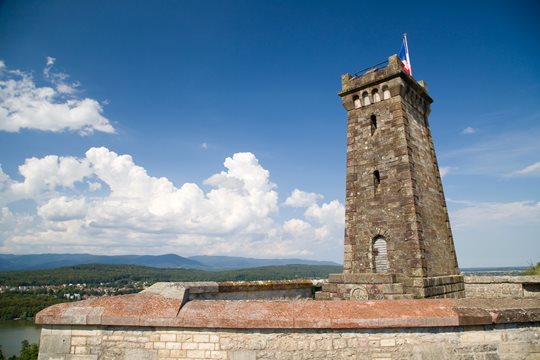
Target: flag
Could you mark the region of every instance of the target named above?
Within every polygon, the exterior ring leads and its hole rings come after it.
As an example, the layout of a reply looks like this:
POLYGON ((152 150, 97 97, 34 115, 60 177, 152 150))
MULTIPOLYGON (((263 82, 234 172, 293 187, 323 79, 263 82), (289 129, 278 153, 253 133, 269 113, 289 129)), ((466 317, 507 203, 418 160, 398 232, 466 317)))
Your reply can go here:
POLYGON ((404 35, 402 45, 400 50, 399 57, 402 63, 402 67, 411 77, 412 75, 412 69, 409 54, 408 48, 407 37, 405 33, 404 35))

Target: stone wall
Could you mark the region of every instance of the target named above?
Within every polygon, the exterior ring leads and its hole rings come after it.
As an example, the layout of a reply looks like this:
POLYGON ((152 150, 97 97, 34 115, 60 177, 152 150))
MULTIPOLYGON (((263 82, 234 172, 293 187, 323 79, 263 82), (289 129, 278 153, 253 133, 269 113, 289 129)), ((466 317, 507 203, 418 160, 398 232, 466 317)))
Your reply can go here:
POLYGON ((465 293, 467 298, 506 298, 513 297, 536 298, 540 299, 540 276, 464 276, 465 288, 465 293))
POLYGON ((183 287, 157 286, 152 291, 136 294, 95 298, 78 302, 57 304, 39 312, 35 322, 42 325, 39 360, 94 360, 221 359, 236 360, 275 359, 472 359, 540 359, 540 300, 535 298, 509 299, 439 299, 366 301, 262 300, 197 300, 185 301, 188 294, 183 287))
POLYGON ((72 360, 123 359, 127 360, 218 359, 256 360, 271 359, 422 359, 540 359, 540 323, 530 324, 496 325, 473 327, 386 329, 334 330, 292 330, 282 329, 274 330, 264 329, 255 331, 238 329, 176 329, 153 327, 43 326, 39 360, 68 359, 72 360))
POLYGON ((142 293, 173 294, 177 297, 181 294, 182 301, 197 300, 273 300, 308 298, 312 298, 316 289, 321 287, 323 280, 275 280, 273 281, 251 281, 207 282, 159 282, 142 291, 142 293))

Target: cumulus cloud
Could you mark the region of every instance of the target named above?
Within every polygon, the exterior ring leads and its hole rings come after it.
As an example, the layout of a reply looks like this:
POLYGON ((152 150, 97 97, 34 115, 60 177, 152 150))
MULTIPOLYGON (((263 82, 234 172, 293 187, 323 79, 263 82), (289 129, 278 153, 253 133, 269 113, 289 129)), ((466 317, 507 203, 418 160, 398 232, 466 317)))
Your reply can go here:
POLYGON ((81 219, 86 215, 86 202, 84 198, 72 199, 61 195, 60 197, 51 199, 45 204, 39 207, 37 211, 38 215, 47 220, 54 221, 63 221, 81 219))
POLYGON ((311 236, 314 232, 313 226, 305 221, 298 219, 293 219, 286 221, 283 225, 283 230, 294 237, 302 237, 311 236))
POLYGON ((32 224, 34 220, 32 216, 25 214, 15 214, 6 206, 0 207, 0 245, 2 240, 7 239, 14 239, 19 236, 26 236, 32 233, 32 224))
POLYGON ((478 129, 476 128, 471 127, 467 127, 462 130, 462 134, 469 135, 474 134, 478 132, 478 129))
POLYGON ((315 193, 310 193, 302 191, 298 189, 294 189, 290 196, 285 200, 284 205, 287 206, 297 208, 305 208, 317 203, 317 201, 323 199, 322 195, 315 193))
MULTIPOLYGON (((90 148, 83 158, 50 156, 28 159, 18 168, 23 180, 14 181, 0 171, 0 183, 3 187, 0 193, 0 200, 4 205, 22 199, 32 199, 36 204, 35 225, 25 232, 14 232, 0 240, 0 251, 11 252, 39 251, 79 251, 103 253, 147 253, 150 247, 154 253, 174 252, 184 254, 229 254, 255 256, 317 256, 312 249, 313 240, 333 250, 342 240, 344 207, 337 201, 317 205, 318 195, 303 203, 307 207, 303 219, 280 220, 277 187, 270 179, 270 174, 252 153, 237 153, 224 160, 224 170, 211 176, 204 183, 211 188, 206 191, 194 183, 175 184, 167 178, 152 176, 128 154, 118 154, 106 148, 90 148), (109 191, 95 193, 103 186, 109 191)), ((329 252, 325 251, 317 257, 325 258, 329 252)))
POLYGON ((37 86, 31 74, 18 70, 8 70, 3 62, 0 68, 0 131, 18 132, 22 129, 29 129, 54 132, 75 131, 82 135, 88 135, 96 131, 114 134, 115 130, 108 120, 102 115, 103 109, 99 102, 90 98, 81 98, 74 95, 79 83, 70 83, 68 74, 51 71, 56 59, 48 57, 46 66, 43 72, 44 79, 53 86, 37 86))
POLYGON ((19 173, 24 177, 24 181, 20 182, 11 182, 9 195, 15 198, 32 198, 37 197, 48 192, 52 192, 59 188, 73 188, 75 184, 91 174, 90 164, 87 160, 83 160, 72 157, 61 157, 54 155, 49 155, 39 159, 34 157, 26 160, 24 164, 19 167, 19 173))

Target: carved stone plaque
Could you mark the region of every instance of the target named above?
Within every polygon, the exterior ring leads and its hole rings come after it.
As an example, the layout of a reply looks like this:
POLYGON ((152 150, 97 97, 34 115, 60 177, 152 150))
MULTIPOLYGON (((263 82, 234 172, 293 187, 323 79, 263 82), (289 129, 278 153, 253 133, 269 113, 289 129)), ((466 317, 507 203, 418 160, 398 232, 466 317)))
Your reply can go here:
POLYGON ((350 297, 351 300, 368 300, 368 294, 367 290, 365 286, 359 286, 357 287, 356 287, 351 290, 350 297))

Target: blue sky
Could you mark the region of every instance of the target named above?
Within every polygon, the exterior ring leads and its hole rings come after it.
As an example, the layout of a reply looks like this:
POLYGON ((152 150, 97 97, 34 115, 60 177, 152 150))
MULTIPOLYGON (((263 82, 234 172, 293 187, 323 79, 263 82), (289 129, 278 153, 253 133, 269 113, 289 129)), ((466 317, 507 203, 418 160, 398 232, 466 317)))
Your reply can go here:
POLYGON ((540 260, 540 29, 537 24, 540 8, 538 1, 493 1, 437 3, 388 1, 383 4, 352 1, 129 1, 6 1, 0 3, 0 209, 0 249, 1 253, 85 252, 105 254, 212 254, 263 257, 296 257, 342 261, 346 115, 338 96, 341 74, 355 72, 386 59, 400 49, 402 32, 408 32, 414 78, 426 80, 434 101, 430 121, 450 214, 460 266, 526 265, 540 260))

